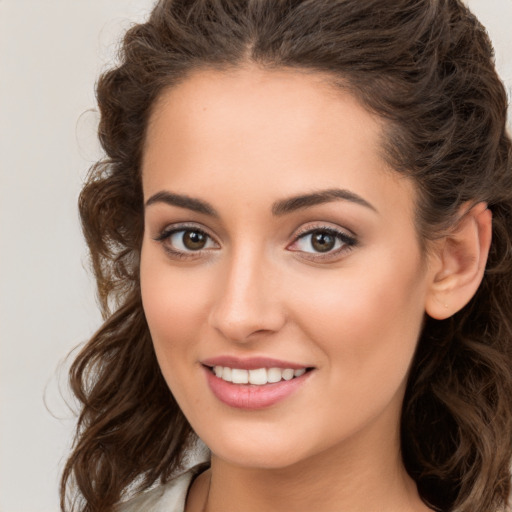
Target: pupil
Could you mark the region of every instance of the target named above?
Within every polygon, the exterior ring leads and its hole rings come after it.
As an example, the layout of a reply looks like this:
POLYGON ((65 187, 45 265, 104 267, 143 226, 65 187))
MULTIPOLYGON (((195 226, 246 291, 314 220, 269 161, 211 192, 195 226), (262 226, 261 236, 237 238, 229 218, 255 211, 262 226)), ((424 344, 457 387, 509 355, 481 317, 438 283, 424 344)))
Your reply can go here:
POLYGON ((335 243, 335 237, 327 232, 318 232, 313 235, 312 240, 312 244, 315 250, 319 252, 326 252, 330 250, 334 247, 335 243))
POLYGON ((186 247, 191 250, 197 250, 201 249, 205 246, 206 242, 206 238, 205 234, 200 232, 194 231, 186 231, 183 236, 183 242, 186 247))

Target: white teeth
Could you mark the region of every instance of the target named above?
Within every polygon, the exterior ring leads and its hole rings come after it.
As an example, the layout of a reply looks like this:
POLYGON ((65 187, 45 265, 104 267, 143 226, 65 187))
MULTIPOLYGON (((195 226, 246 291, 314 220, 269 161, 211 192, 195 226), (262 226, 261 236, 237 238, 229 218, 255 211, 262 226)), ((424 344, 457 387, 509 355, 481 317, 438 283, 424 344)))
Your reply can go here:
POLYGON ((247 384, 249 381, 249 374, 248 370, 242 369, 232 369, 231 371, 232 381, 233 383, 238 384, 247 384))
POLYGON ((226 381, 228 382, 232 382, 232 369, 229 367, 218 367, 222 369, 222 373, 221 378, 226 381))
POLYGON ((218 366, 214 366, 213 371, 216 376, 228 382, 232 382, 236 384, 243 384, 264 385, 268 383, 276 383, 282 380, 288 381, 295 377, 299 377, 306 372, 306 368, 296 369, 264 368, 249 370, 218 366))
POLYGON ((275 383, 280 381, 282 377, 282 372, 280 368, 270 368, 268 371, 268 382, 271 383, 275 383))
POLYGON ((267 370, 264 368, 259 368, 261 369, 249 370, 249 383, 257 385, 263 385, 267 383, 267 370))
POLYGON ((292 369, 284 369, 282 372, 282 378, 287 381, 292 379, 294 376, 294 370, 292 369))

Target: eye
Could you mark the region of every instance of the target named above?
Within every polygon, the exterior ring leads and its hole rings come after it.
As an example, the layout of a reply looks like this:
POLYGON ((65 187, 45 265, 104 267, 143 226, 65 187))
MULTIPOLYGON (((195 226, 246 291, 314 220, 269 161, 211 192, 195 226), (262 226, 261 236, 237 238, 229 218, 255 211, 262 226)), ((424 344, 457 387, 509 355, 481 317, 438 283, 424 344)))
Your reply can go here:
POLYGON ((155 240, 161 242, 166 250, 174 256, 181 256, 185 257, 195 252, 199 254, 202 250, 215 249, 219 247, 217 243, 204 231, 198 228, 192 227, 188 228, 182 227, 171 227, 163 231, 155 240))
POLYGON ((213 244, 209 236, 204 232, 197 230, 190 230, 188 229, 175 232, 169 236, 169 242, 177 249, 183 251, 195 251, 211 247, 213 244))
POLYGON ((331 255, 340 253, 356 245, 357 241, 354 237, 333 228, 316 228, 308 230, 304 233, 300 234, 289 248, 289 250, 298 251, 315 255, 331 255))

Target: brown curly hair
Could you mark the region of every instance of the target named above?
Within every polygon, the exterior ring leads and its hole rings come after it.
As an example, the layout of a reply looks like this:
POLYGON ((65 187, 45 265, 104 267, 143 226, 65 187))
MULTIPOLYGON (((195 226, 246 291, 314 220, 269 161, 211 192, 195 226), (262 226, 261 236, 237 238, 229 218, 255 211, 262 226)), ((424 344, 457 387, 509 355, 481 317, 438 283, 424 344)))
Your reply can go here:
POLYGON ((61 485, 61 510, 110 512, 127 493, 143 491, 158 481, 164 482, 183 465, 183 459, 195 437, 160 373, 142 307, 139 278, 139 258, 143 229, 143 202, 140 169, 146 130, 152 107, 162 91, 186 79, 193 70, 211 68, 227 70, 251 62, 265 68, 305 69, 329 74, 333 83, 348 90, 369 110, 386 120, 385 156, 395 170, 413 178, 418 187, 417 224, 421 240, 431 240, 454 221, 462 203, 486 201, 493 214, 493 241, 483 282, 470 303, 454 316, 441 322, 427 317, 412 366, 401 417, 402 458, 425 503, 437 511, 477 512, 505 510, 511 487, 512 427, 512 143, 506 132, 507 95, 495 71, 492 46, 483 27, 460 0, 176 0, 162 0, 156 4, 147 22, 133 26, 125 35, 118 65, 101 76, 96 87, 101 116, 99 135, 106 157, 92 168, 79 200, 83 229, 89 247, 105 323, 79 353, 70 371, 70 385, 82 405, 73 449, 63 473, 61 485))

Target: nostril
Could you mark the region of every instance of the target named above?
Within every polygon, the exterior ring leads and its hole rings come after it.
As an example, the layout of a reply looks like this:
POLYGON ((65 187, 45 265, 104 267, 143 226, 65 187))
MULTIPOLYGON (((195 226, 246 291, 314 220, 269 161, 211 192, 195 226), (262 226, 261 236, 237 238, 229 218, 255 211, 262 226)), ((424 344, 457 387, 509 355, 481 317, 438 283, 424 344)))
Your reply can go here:
POLYGON ((209 315, 209 324, 228 340, 241 343, 248 342, 279 331, 285 323, 285 316, 283 312, 283 307, 276 292, 277 280, 272 278, 269 272, 268 266, 262 257, 254 252, 249 253, 238 254, 230 260, 230 267, 225 269, 228 274, 221 276, 222 282, 216 290, 217 295, 213 298, 209 315))

